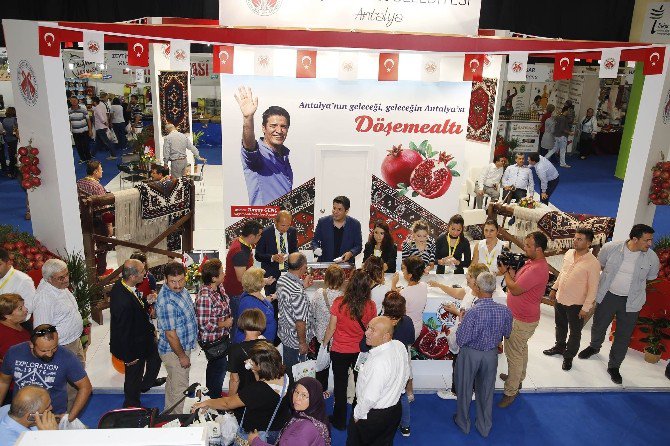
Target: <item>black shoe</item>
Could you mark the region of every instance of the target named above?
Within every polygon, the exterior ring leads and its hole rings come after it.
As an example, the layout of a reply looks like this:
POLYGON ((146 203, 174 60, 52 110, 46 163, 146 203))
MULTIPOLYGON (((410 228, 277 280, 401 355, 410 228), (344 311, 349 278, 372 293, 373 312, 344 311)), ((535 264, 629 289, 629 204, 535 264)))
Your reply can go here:
POLYGON ((161 378, 157 378, 151 386, 147 388, 144 388, 141 390, 143 394, 144 393, 148 392, 151 388, 156 387, 158 387, 164 385, 166 382, 166 377, 159 377, 161 378))
POLYGON ((620 373, 618 368, 608 368, 607 371, 609 374, 612 380, 615 384, 622 384, 622 377, 620 373))
POLYGON ((666 367, 665 374, 666 378, 670 379, 670 367, 666 367))
POLYGON ((587 359, 596 354, 599 352, 599 349, 595 349, 590 346, 588 346, 580 352, 579 351, 578 357, 581 359, 587 359))
POLYGON ((409 437, 411 434, 410 427, 400 427, 400 431, 402 436, 405 437, 409 437))
POLYGON ((564 358, 562 365, 562 369, 565 371, 567 371, 571 370, 572 366, 573 359, 571 358, 564 358))
MULTIPOLYGON (((508 375, 503 373, 502 372, 499 376, 502 381, 506 381, 508 377, 508 375)), ((519 385, 518 391, 522 389, 522 381, 519 385)))
POLYGON ((543 350, 543 354, 549 356, 557 355, 561 355, 565 352, 565 348, 556 345, 551 348, 546 350, 543 350))
POLYGON ((344 424, 335 423, 334 421, 334 417, 331 415, 329 415, 328 418, 330 423, 333 428, 338 430, 341 431, 345 431, 346 429, 346 425, 344 424))

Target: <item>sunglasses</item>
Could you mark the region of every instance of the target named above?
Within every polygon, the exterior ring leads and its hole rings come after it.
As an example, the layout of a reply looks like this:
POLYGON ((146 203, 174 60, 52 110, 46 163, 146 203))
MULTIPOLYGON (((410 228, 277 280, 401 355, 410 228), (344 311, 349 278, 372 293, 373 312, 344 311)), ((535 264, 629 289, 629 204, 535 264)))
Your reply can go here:
POLYGON ((36 336, 39 337, 44 336, 50 333, 55 333, 57 330, 55 326, 49 326, 42 329, 37 330, 33 330, 32 335, 32 336, 36 336))

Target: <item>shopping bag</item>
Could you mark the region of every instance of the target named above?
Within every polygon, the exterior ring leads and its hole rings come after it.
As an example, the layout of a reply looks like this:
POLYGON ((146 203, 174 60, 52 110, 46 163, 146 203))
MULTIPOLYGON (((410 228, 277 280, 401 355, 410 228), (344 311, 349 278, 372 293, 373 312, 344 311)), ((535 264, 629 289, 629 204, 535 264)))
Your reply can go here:
POLYGON ((315 367, 315 372, 319 372, 324 370, 329 367, 331 361, 330 354, 328 350, 325 345, 321 345, 317 355, 315 367))
POLYGON ((231 445, 233 442, 238 429, 238 423, 236 417, 231 413, 226 412, 218 417, 217 420, 220 426, 221 442, 222 445, 227 446, 231 445))
POLYGON ((307 360, 297 364, 292 367, 292 372, 294 381, 298 381, 300 379, 304 377, 308 377, 315 378, 316 370, 316 360, 307 360))
POLYGON ((118 143, 118 140, 116 135, 114 131, 108 128, 106 131, 107 136, 109 139, 111 143, 116 144, 118 143))
POLYGON ((75 419, 71 421, 68 418, 68 414, 65 414, 61 419, 59 423, 58 430, 76 430, 87 429, 87 426, 82 423, 79 419, 75 419))

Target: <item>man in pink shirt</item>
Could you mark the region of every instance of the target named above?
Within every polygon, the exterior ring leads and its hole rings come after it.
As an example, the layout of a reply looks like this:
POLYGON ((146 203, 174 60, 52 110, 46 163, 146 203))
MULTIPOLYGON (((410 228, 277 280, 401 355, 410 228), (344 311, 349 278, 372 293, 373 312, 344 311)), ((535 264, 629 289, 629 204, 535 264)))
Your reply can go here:
POLYGON ((501 379, 505 382, 503 399, 498 403, 499 407, 504 408, 512 404, 517 395, 525 376, 528 359, 528 341, 539 324, 541 300, 545 293, 549 277, 549 268, 544 255, 548 241, 544 234, 536 231, 526 236, 524 243, 524 252, 529 259, 519 271, 515 271, 504 265, 499 264, 499 273, 504 276, 507 289, 507 305, 513 314, 513 321, 512 330, 509 338, 505 340, 504 348, 508 364, 508 374, 500 374, 501 379))
POLYGON ((574 238, 574 249, 568 250, 564 256, 563 265, 560 273, 550 292, 550 298, 556 300, 555 306, 556 342, 552 348, 542 351, 549 356, 559 354, 563 355, 562 369, 567 371, 571 369, 573 359, 579 350, 582 328, 587 317, 593 308, 600 276, 600 264, 597 258, 589 251, 594 235, 593 230, 586 228, 577 228, 574 238))

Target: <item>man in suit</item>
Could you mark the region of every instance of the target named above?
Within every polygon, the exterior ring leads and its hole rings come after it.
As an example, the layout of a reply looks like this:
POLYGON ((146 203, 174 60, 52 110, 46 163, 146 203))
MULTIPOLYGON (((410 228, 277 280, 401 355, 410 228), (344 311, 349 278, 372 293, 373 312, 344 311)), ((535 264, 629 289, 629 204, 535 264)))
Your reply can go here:
POLYGON ((331 262, 337 260, 344 262, 355 263, 355 256, 361 252, 362 248, 362 235, 360 222, 354 218, 347 215, 350 207, 350 200, 345 196, 338 196, 333 199, 332 215, 320 218, 317 224, 312 244, 314 250, 314 254, 320 262, 331 262))
MULTIPOLYGON (((260 262, 262 267, 265 271, 265 277, 273 277, 277 280, 280 275, 288 270, 288 266, 287 262, 288 254, 298 251, 297 240, 297 232, 296 228, 291 226, 292 220, 291 214, 285 210, 280 210, 275 219, 274 225, 266 227, 262 232, 260 239, 256 246, 255 253, 256 260, 260 262)), ((266 295, 274 294, 276 287, 276 281, 271 284, 264 287, 266 295)))
POLYGON ((143 281, 146 272, 144 264, 138 260, 129 259, 123 264, 122 277, 114 284, 110 293, 110 350, 113 355, 125 363, 124 400, 123 407, 141 407, 140 394, 147 391, 152 387, 161 385, 165 382, 165 378, 157 378, 161 364, 161 360, 158 353, 157 344, 154 328, 144 307, 143 301, 135 291, 135 287, 143 281))

